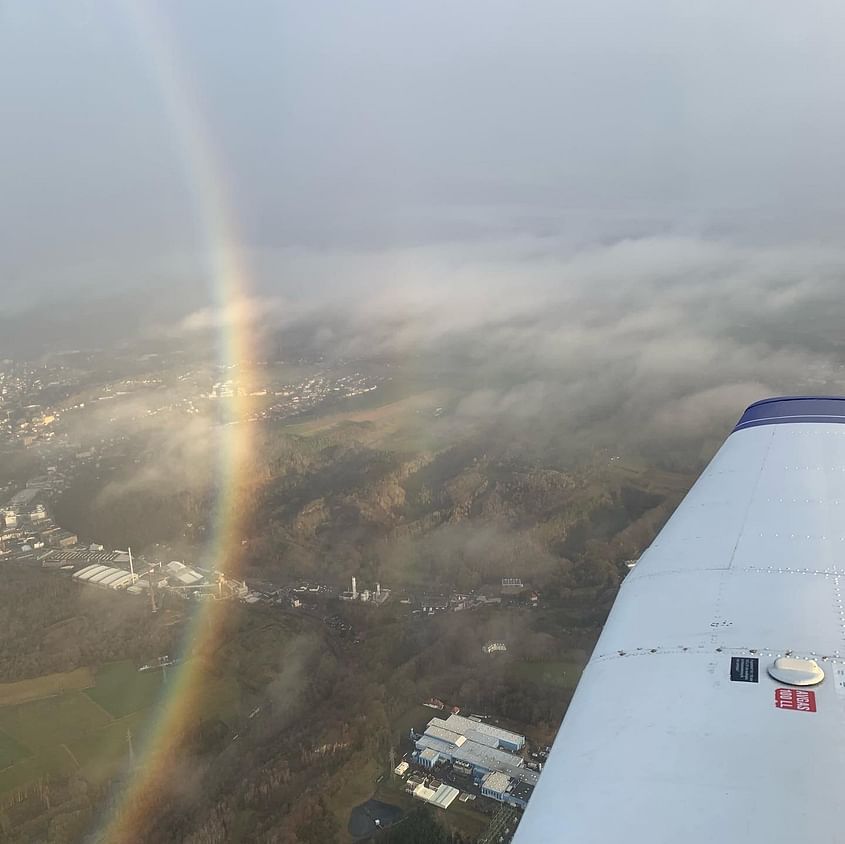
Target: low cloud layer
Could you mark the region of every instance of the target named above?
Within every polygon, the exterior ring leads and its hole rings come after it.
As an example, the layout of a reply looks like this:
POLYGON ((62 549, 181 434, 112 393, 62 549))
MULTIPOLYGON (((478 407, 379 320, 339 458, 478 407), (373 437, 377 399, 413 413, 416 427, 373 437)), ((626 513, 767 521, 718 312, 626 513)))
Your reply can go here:
POLYGON ((494 243, 466 243, 371 253, 278 253, 265 259, 262 293, 285 292, 309 278, 313 295, 277 299, 265 310, 251 306, 256 332, 272 336, 280 348, 345 359, 382 357, 402 365, 401 371, 460 386, 452 418, 526 425, 541 421, 541 429, 594 426, 605 444, 616 436, 622 442, 657 436, 705 436, 725 427, 751 401, 772 393, 845 392, 838 332, 845 306, 840 299, 845 270, 845 251, 810 244, 768 248, 700 238, 662 237, 631 239, 580 250, 553 238, 522 237, 494 243))
MULTIPOLYGON (((526 235, 494 241, 447 242, 433 246, 386 250, 275 250, 255 254, 253 279, 228 311, 207 302, 144 326, 142 343, 155 348, 162 338, 203 345, 215 356, 225 338, 236 332, 255 358, 267 359, 389 362, 395 380, 448 389, 453 397, 446 414, 429 422, 435 441, 445 444, 482 431, 526 447, 537 460, 588 453, 597 447, 643 450, 651 456, 676 447, 689 456, 704 455, 722 440, 747 403, 771 394, 845 392, 845 360, 839 338, 845 308, 840 293, 845 275, 845 251, 808 244, 765 247, 704 238, 651 236, 578 249, 563 239, 526 235)), ((218 419, 206 414, 175 422, 172 415, 147 412, 173 402, 177 396, 162 390, 106 403, 84 418, 84 437, 112 436, 126 429, 148 432, 151 445, 145 463, 111 494, 178 482, 200 487, 213 475, 218 419)))

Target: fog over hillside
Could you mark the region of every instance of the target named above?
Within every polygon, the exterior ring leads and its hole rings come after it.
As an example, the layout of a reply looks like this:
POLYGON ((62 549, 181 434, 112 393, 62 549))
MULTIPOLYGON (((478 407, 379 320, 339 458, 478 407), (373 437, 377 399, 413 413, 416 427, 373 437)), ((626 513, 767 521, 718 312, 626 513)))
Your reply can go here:
MULTIPOLYGON (((213 357, 221 336, 233 331, 247 337, 254 358, 270 360, 303 356, 330 360, 387 360, 400 367, 395 378, 422 377, 430 384, 455 383, 462 395, 448 418, 431 423, 442 428, 480 422, 531 432, 537 443, 590 427, 596 444, 641 446, 676 440, 688 443, 722 437, 747 403, 773 393, 845 392, 840 334, 843 306, 839 293, 845 271, 845 252, 808 244, 762 247, 692 237, 649 237, 575 249, 552 237, 526 237, 378 251, 290 250, 261 254, 261 276, 235 307, 223 312, 208 304, 183 309, 182 313, 141 317, 118 343, 144 350, 174 346, 207 350, 213 357)), ((178 431, 162 455, 202 452, 203 438, 178 431)), ((101 339, 68 309, 83 347, 101 339)), ((113 408, 102 408, 100 416, 111 425, 113 408)), ((141 424, 156 427, 155 416, 141 424)), ((139 415, 124 407, 123 416, 139 415)))

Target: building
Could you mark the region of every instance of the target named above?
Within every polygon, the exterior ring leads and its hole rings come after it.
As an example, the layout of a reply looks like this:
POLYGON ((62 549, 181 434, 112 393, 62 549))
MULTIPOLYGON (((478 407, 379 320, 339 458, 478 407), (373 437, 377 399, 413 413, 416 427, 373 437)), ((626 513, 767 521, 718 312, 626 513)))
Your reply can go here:
POLYGON ((458 789, 443 783, 439 783, 436 789, 427 786, 423 784, 418 785, 413 791, 414 797, 444 810, 457 798, 460 793, 458 789))
POLYGON ((506 797, 506 801, 515 805, 523 809, 526 807, 534 789, 533 785, 522 782, 514 782, 508 792, 506 797))
POLYGON ((480 785, 480 790, 482 795, 500 802, 524 809, 534 790, 534 786, 527 783, 513 780, 505 774, 500 772, 494 772, 485 776, 480 785))
POLYGON ((469 763, 456 758, 453 762, 453 772, 458 775, 468 777, 472 776, 473 772, 473 766, 469 763))
POLYGON ((128 562, 128 556, 119 552, 99 551, 88 549, 55 549, 47 552, 40 557, 43 567, 55 568, 65 565, 79 567, 90 566, 96 564, 106 565, 114 563, 121 563, 128 562))
POLYGON ((504 796, 507 792, 511 784, 511 778, 505 773, 496 771, 488 774, 482 779, 480 790, 482 795, 496 800, 500 802, 504 802, 504 796))
POLYGON ((515 733, 473 718, 469 718, 452 713, 445 723, 447 729, 462 733, 473 740, 512 752, 519 752, 525 746, 525 737, 515 733))
POLYGON ((72 547, 78 544, 78 536, 71 532, 60 528, 60 533, 55 536, 54 540, 59 547, 64 548, 72 547))
POLYGON ((41 538, 50 545, 55 547, 68 548, 78 544, 78 538, 76 534, 56 526, 53 526, 41 532, 41 538))
POLYGON ((504 642, 500 642, 490 641, 485 644, 482 648, 483 652, 486 654, 497 652, 507 652, 507 646, 504 642))
POLYGON ((419 742, 417 745, 419 752, 417 759, 419 765, 426 768, 432 768, 441 759, 441 755, 436 747, 423 746, 421 750, 419 742))
POLYGON ((426 613, 431 613, 444 611, 448 609, 449 603, 449 597, 442 595, 423 595, 420 602, 422 611, 426 613))
POLYGON ((133 584, 135 577, 125 570, 104 565, 97 564, 87 566, 73 574, 73 579, 81 583, 93 584, 104 588, 123 589, 133 584))
POLYGON ((178 561, 170 561, 165 568, 170 579, 174 581, 176 586, 194 586, 199 584, 205 580, 204 575, 192 568, 178 561))
POLYGON ((424 734, 416 738, 414 759, 420 766, 429 769, 446 762, 459 763, 461 772, 471 769, 472 775, 479 779, 492 772, 501 772, 507 774, 509 778, 532 785, 536 784, 539 776, 537 772, 527 769, 516 752, 524 746, 525 740, 522 736, 494 726, 453 714, 448 719, 432 718, 424 734))

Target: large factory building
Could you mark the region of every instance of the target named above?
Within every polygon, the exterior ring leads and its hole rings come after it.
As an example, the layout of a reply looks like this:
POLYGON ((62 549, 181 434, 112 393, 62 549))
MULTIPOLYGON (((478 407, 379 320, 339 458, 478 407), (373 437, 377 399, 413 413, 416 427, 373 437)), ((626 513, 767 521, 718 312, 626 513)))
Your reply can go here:
POLYGON ((524 767, 522 758, 514 753, 525 745, 525 737, 482 722, 452 714, 448 719, 433 718, 429 723, 424 734, 415 738, 415 760, 421 767, 430 768, 445 762, 458 762, 471 767, 475 777, 480 779, 491 773, 499 772, 516 781, 534 787, 540 774, 524 767))
POLYGON ((94 584, 106 588, 119 589, 128 587, 134 582, 135 576, 125 570, 105 565, 89 565, 73 574, 73 579, 79 582, 94 584))

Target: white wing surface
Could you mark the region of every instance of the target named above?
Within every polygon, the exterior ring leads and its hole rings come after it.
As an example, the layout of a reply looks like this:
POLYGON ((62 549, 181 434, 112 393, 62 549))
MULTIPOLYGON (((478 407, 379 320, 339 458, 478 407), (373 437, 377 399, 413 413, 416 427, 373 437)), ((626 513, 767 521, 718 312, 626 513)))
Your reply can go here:
POLYGON ((573 699, 515 839, 518 844, 616 842, 710 844, 714 842, 845 842, 845 399, 800 397, 771 399, 752 405, 623 585, 573 699), (815 660, 825 676, 816 686, 800 685, 788 662, 778 682, 767 673, 775 659, 815 660))

